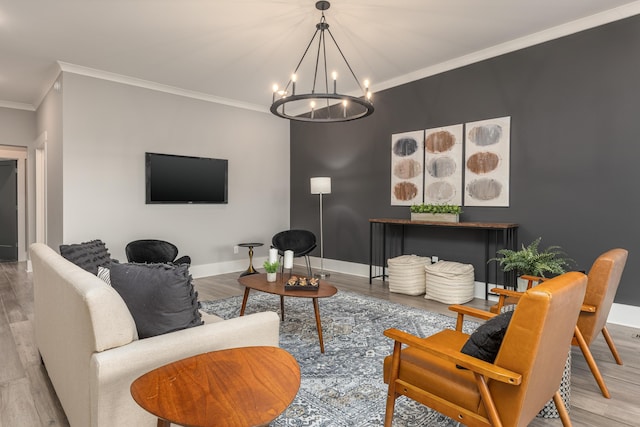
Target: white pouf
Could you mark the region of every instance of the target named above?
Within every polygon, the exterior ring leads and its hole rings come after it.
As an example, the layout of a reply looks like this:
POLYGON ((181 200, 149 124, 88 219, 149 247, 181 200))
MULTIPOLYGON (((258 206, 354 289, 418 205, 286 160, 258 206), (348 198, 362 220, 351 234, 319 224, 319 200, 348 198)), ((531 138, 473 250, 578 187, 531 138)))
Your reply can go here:
POLYGON ((431 263, 431 259, 427 257, 422 257, 415 255, 404 255, 388 259, 389 292, 400 293, 410 295, 421 295, 425 293, 425 273, 424 269, 426 265, 431 263))
POLYGON ((474 270, 473 265, 447 261, 439 261, 437 263, 425 266, 425 298, 430 299, 447 304, 460 304, 468 302, 474 298, 474 270))

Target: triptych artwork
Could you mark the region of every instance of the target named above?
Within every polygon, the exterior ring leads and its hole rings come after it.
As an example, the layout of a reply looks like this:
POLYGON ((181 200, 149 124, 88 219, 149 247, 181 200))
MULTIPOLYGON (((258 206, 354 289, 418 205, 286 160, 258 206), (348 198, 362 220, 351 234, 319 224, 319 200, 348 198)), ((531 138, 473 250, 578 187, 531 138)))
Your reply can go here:
POLYGON ((509 202, 510 117, 498 118, 418 131, 408 132, 392 135, 391 160, 391 205, 408 206, 415 204, 449 204, 453 205, 507 207, 509 202))

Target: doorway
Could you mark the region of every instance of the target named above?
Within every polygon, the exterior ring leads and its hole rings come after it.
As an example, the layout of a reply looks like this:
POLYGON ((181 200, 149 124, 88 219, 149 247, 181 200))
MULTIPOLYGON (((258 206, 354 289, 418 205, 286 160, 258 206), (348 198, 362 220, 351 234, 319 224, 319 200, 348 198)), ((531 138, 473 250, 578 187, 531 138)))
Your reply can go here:
POLYGON ((0 261, 18 261, 18 221, 17 160, 0 160, 0 261))

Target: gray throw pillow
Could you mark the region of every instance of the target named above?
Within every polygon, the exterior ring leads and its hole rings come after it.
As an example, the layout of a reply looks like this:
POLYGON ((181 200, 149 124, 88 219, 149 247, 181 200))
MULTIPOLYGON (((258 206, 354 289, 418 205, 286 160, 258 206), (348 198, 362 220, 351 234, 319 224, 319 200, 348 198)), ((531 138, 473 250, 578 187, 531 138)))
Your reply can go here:
POLYGON ((189 265, 157 264, 143 264, 130 263, 126 264, 113 264, 110 273, 111 285, 121 295, 133 317, 140 338, 145 338, 200 325, 203 323, 198 309, 197 294, 193 286, 191 276, 188 271, 189 265))
POLYGON ((60 253, 64 258, 95 275, 97 274, 98 266, 103 266, 108 267, 112 261, 105 244, 100 239, 94 240, 77 244, 64 244, 59 247, 60 253))

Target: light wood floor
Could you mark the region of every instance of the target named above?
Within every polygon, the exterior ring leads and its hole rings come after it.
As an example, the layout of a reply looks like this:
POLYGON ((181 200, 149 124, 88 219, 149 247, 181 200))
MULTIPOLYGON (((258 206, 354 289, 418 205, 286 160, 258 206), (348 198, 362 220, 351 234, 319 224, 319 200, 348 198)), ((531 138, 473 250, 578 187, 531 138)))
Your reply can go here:
MULTIPOLYGON (((33 325, 33 300, 31 274, 25 273, 25 263, 0 263, 0 427, 63 426, 69 426, 67 421, 42 365, 35 345, 33 325)), ((616 365, 602 337, 592 344, 592 351, 612 395, 612 399, 603 398, 579 350, 574 347, 572 362, 571 416, 574 426, 638 426, 640 417, 640 355, 638 351, 640 340, 640 330, 617 325, 608 325, 625 365, 621 366, 616 365)), ((367 279, 333 272, 329 280, 339 289, 351 291, 435 312, 451 315, 445 305, 417 297, 389 293, 387 286, 378 280, 369 286, 367 279)), ((194 280, 201 300, 214 300, 242 294, 244 289, 236 282, 239 272, 194 280)), ((534 427, 547 426, 562 426, 559 420, 536 419, 529 425, 534 427)), ((487 302, 476 299, 469 304, 479 308, 487 308, 487 302)))

